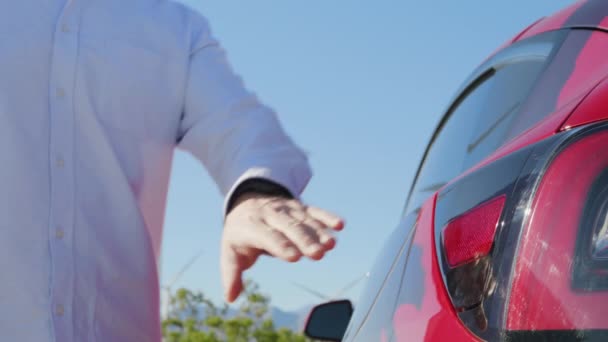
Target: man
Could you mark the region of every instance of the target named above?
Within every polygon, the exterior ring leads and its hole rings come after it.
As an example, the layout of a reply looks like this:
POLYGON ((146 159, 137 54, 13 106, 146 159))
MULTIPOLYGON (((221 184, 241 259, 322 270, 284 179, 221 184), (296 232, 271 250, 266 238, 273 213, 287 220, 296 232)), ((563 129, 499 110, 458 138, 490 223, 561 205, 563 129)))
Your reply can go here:
POLYGON ((248 91, 226 62, 225 55, 201 16, 176 2, 164 0, 18 0, 0 4, 0 176, 0 264, 3 274, 0 283, 0 334, 2 341, 113 341, 160 341, 157 264, 171 159, 176 146, 200 158, 226 198, 224 235, 222 240, 221 273, 228 301, 234 301, 242 289, 242 273, 254 264, 260 255, 267 254, 292 262, 304 257, 319 259, 336 244, 330 232, 343 228, 341 219, 318 208, 308 207, 297 200, 311 175, 306 157, 282 130, 274 113, 248 91))

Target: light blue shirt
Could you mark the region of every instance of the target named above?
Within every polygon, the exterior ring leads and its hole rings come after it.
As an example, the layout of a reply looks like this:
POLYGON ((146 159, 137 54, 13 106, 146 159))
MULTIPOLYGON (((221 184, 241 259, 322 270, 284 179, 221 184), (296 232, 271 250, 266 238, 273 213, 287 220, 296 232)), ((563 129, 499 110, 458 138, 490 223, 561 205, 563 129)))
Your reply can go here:
POLYGON ((232 71, 220 46, 212 36, 204 17, 175 2, 164 0, 4 0, 0 6, 0 210, 0 341, 59 341, 140 342, 160 340, 159 291, 157 269, 170 168, 175 147, 183 148, 201 160, 226 197, 240 181, 252 177, 263 177, 279 182, 298 195, 311 177, 307 157, 284 132, 272 110, 261 104, 232 71))

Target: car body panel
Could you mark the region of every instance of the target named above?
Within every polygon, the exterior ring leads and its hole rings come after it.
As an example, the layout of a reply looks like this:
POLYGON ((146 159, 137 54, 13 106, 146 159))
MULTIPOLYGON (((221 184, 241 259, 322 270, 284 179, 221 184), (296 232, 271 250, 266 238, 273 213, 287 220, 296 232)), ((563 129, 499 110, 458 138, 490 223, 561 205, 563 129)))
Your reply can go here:
POLYGON ((550 16, 545 17, 535 23, 532 27, 528 28, 525 32, 518 37, 517 40, 521 40, 546 32, 563 28, 567 23, 568 19, 585 4, 586 4, 586 1, 579 1, 574 4, 561 10, 554 14, 550 16))
MULTIPOLYGON (((452 111, 458 110, 463 98, 467 98, 469 91, 474 91, 478 84, 488 73, 492 73, 496 67, 501 67, 511 61, 519 59, 527 55, 533 56, 542 52, 538 49, 529 49, 526 44, 534 44, 529 42, 519 42, 498 53, 480 66, 471 74, 458 90, 450 103, 436 129, 423 155, 421 162, 411 186, 404 212, 408 212, 419 205, 419 199, 413 196, 415 185, 418 181, 422 171, 422 167, 427 159, 430 150, 436 139, 450 119, 452 111), (410 203, 414 197, 414 204, 410 203)), ((537 96, 541 98, 536 100, 530 95, 516 112, 518 117, 534 116, 534 120, 539 121, 538 129, 534 130, 530 129, 513 138, 522 141, 538 135, 542 137, 554 133, 570 112, 562 114, 562 110, 556 110, 556 114, 561 116, 549 126, 542 122, 542 115, 546 115, 553 111, 557 100, 556 91, 552 88, 548 89, 536 87, 537 96)), ((537 39, 542 43, 543 39, 547 39, 554 42, 556 50, 560 46, 568 33, 564 31, 545 33, 544 38, 537 39)), ((491 161, 497 159, 500 155, 490 155, 486 158, 491 161)), ((481 160, 478 165, 483 165, 485 161, 481 160)), ((556 53, 552 50, 551 54, 556 53)))
POLYGON ((457 177, 444 187, 448 187, 454 183, 485 166, 521 149, 525 147, 539 142, 552 136, 559 130, 563 123, 580 104, 586 95, 579 95, 579 96, 555 112, 523 134, 515 138, 498 149, 492 154, 481 162, 457 177))
MULTIPOLYGON (((580 288, 575 284, 573 276, 577 261, 575 250, 577 239, 584 227, 580 225, 586 200, 593 183, 601 172, 608 169, 608 131, 605 124, 601 129, 580 138, 572 137, 562 143, 554 158, 549 159, 550 166, 545 171, 530 207, 534 213, 522 230, 522 237, 514 272, 511 292, 518 294, 510 297, 506 329, 518 331, 553 330, 585 331, 590 330, 608 329, 608 293, 604 288, 597 290, 585 286, 580 288)), ((606 275, 598 272, 597 276, 606 279, 606 275)), ((593 271, 604 271, 603 267, 593 271)))
MULTIPOLYGON (((517 317, 525 321, 528 306, 521 304, 532 300, 520 298, 521 290, 512 295, 512 278, 522 271, 515 271, 515 262, 521 260, 520 241, 531 242, 534 256, 524 255, 525 265, 536 264, 545 256, 545 262, 553 256, 553 245, 536 234, 536 227, 528 232, 523 229, 530 218, 542 214, 551 216, 554 211, 545 212, 549 205, 563 197, 567 203, 572 199, 569 195, 557 197, 555 191, 551 195, 554 201, 543 200, 543 207, 534 207, 530 204, 537 195, 536 185, 545 177, 546 166, 566 147, 581 136, 599 134, 585 126, 557 134, 536 144, 528 146, 472 173, 440 192, 441 200, 437 201, 435 222, 436 237, 441 236, 442 228, 450 221, 468 213, 474 208, 497 197, 505 196, 507 200, 494 240, 493 251, 487 256, 480 256, 476 261, 452 270, 441 256, 445 248, 436 238, 436 247, 448 292, 452 294, 452 302, 458 309, 460 319, 478 336, 487 341, 505 340, 510 341, 549 341, 546 336, 557 337, 557 341, 567 341, 571 334, 582 331, 573 330, 548 336, 546 331, 523 331, 515 325, 507 325, 507 309, 522 314, 517 317)), ((548 301, 545 306, 537 302, 535 307, 546 315, 560 315, 548 301)), ((524 282, 530 298, 541 288, 542 281, 534 285, 524 282)), ((579 154, 585 161, 594 159, 594 154, 579 154)), ((568 275, 567 267, 561 264, 562 275, 568 275)), ((560 191, 560 187, 550 183, 551 190, 560 191)), ((577 307, 581 314, 590 312, 577 307)), ((584 163, 574 165, 585 168, 584 163)))
POLYGON ((608 119, 608 94, 608 79, 604 79, 591 93, 586 101, 582 102, 567 119, 560 129, 562 131, 608 119))
POLYGON ((543 20, 545 18, 541 18, 531 24, 520 32, 509 39, 497 48, 484 60, 482 64, 487 62, 488 60, 492 58, 498 53, 519 40, 531 29, 537 24, 543 20))
POLYGON ((397 300, 397 304, 393 315, 391 341, 403 342, 414 341, 478 341, 459 321, 443 284, 443 279, 439 269, 433 233, 436 196, 432 196, 423 206, 421 211, 419 225, 417 226, 407 265, 402 281, 402 288, 397 300))
MULTIPOLYGON (((605 78, 608 74, 608 44, 608 33, 588 30, 574 30, 564 42, 561 48, 567 50, 567 54, 559 54, 549 67, 544 77, 539 80, 523 110, 532 115, 539 113, 551 112, 536 124, 506 143, 478 164, 458 177, 454 181, 480 168, 521 148, 538 142, 551 136, 567 127, 574 127, 579 121, 588 122, 602 120, 602 114, 590 106, 596 107, 603 101, 599 98, 594 96, 595 100, 591 100, 590 105, 585 104, 589 95, 605 78), (567 122, 576 110, 577 115, 571 123, 567 122), (582 110, 577 110, 578 106, 582 106, 582 110)), ((603 94, 594 94, 601 97, 603 94)))
MULTIPOLYGON (((560 149, 585 134, 608 129, 608 106, 608 0, 589 0, 579 2, 551 16, 541 19, 519 33, 479 66, 456 92, 425 151, 408 195, 400 225, 390 238, 377 261, 367 288, 363 292, 345 336, 345 341, 471 341, 492 340, 526 341, 556 337, 560 342, 583 332, 592 342, 608 336, 608 324, 601 323, 606 309, 584 310, 591 302, 575 293, 570 293, 563 283, 548 284, 546 279, 536 279, 524 267, 538 262, 532 269, 542 273, 551 265, 550 260, 536 260, 543 240, 540 236, 527 241, 532 250, 523 250, 524 266, 520 259, 520 241, 538 233, 526 226, 533 214, 532 208, 547 208, 552 205, 551 196, 559 196, 559 189, 542 190, 550 197, 543 197, 543 203, 532 202, 546 170, 560 149), (515 111, 517 117, 509 124, 505 140, 470 165, 464 163, 463 169, 445 182, 430 182, 429 191, 411 203, 433 145, 444 130, 452 115, 464 101, 500 69, 519 55, 535 55, 534 45, 545 40, 556 43, 545 66, 515 111), (460 270, 447 264, 441 230, 449 224, 499 196, 506 198, 491 251, 460 270), (550 317, 546 320, 549 331, 534 331, 542 325, 526 325, 525 315, 529 314, 542 323, 542 315, 561 314, 576 315, 576 311, 595 317, 571 317, 569 325, 550 317), (545 291, 531 309, 522 298, 510 297, 514 293, 532 298, 536 290, 545 291), (565 295, 563 301, 551 294, 557 285, 565 295), (557 311, 562 301, 578 309, 557 311), (516 289, 511 289, 512 281, 519 281, 516 289), (518 280, 518 271, 524 275, 525 280, 518 280), (577 307, 577 298, 583 298, 577 307)), ((600 158, 594 162, 608 169, 608 154, 590 153, 588 158, 600 158)), ((564 239, 556 238, 556 249, 565 246, 564 239)), ((594 298, 608 301, 608 293, 601 293, 594 298)), ((551 214, 537 218, 550 222, 551 214)), ((547 258, 556 257, 548 246, 547 258)), ((561 269, 568 268, 569 262, 562 260, 561 269)), ((581 206, 572 206, 571 210, 578 212, 581 206)), ((568 173, 569 178, 577 177, 575 173, 568 173)), ((608 132, 605 145, 608 152, 608 132)), ((608 285, 608 265, 605 278, 608 285)))
MULTIPOLYGON (((377 315, 378 311, 390 314, 390 310, 382 300, 390 292, 395 291, 395 277, 399 277, 403 270, 405 260, 407 260, 407 256, 413 233, 418 222, 418 215, 413 213, 402 218, 400 222, 387 239, 381 253, 377 256, 375 261, 368 276, 367 283, 363 292, 367 295, 361 296, 361 300, 357 303, 355 312, 348 329, 345 334, 345 340, 353 340, 365 326, 368 330, 373 326, 377 325, 381 321, 377 315)), ((390 322, 390 317, 384 319, 390 322)))
MULTIPOLYGON (((495 195, 502 191, 492 186, 492 180, 500 188, 500 181, 508 182, 502 189, 516 186, 518 171, 511 176, 499 175, 507 166, 496 166, 509 159, 529 147, 540 144, 563 131, 565 126, 573 127, 605 119, 608 112, 598 109, 608 104, 604 93, 608 94, 608 85, 601 86, 608 73, 608 33, 586 29, 558 29, 568 33, 555 57, 532 90, 522 109, 523 116, 538 116, 536 123, 525 129, 521 133, 505 143, 484 159, 443 186, 437 192, 443 201, 445 196, 453 196, 454 187, 470 178, 475 183, 464 187, 463 194, 468 191, 475 196, 482 196, 488 189, 495 195), (474 184, 482 184, 479 177, 485 169, 494 169, 490 173, 485 188, 476 188, 474 184)), ((441 308, 443 317, 447 317, 441 328, 427 329, 433 317, 402 305, 395 311, 393 321, 396 341, 441 341, 447 339, 461 341, 476 341, 480 336, 489 340, 512 338, 517 341, 546 336, 570 336, 558 332, 554 335, 535 335, 534 331, 530 332, 517 330, 506 331, 506 312, 499 312, 490 317, 491 322, 473 323, 468 326, 478 326, 474 334, 461 323, 487 320, 487 311, 493 307, 499 309, 505 306, 508 300, 511 266, 493 265, 502 269, 498 272, 502 274, 497 281, 497 291, 501 294, 482 302, 482 306, 456 313, 448 290, 449 284, 445 278, 440 278, 444 282, 425 283, 424 293, 441 288, 445 295, 445 307, 436 301, 436 308, 441 308), (442 331, 450 331, 449 335, 442 335, 442 331), (443 330, 445 325, 454 328, 443 330), (460 328, 464 334, 457 335, 460 328)), ((444 224, 473 205, 489 198, 479 198, 466 206, 460 197, 451 204, 455 213, 442 219, 440 211, 434 218, 444 224), (464 205, 461 210, 456 208, 464 205)), ((438 247, 434 253, 435 263, 422 265, 425 270, 436 268, 442 262, 438 247)), ((416 239, 419 233, 430 229, 422 219, 417 228, 416 239)), ((534 27, 524 33, 518 43, 536 37, 529 34, 534 27)), ((599 331, 589 335, 603 337, 604 331, 599 331)), ((433 236, 434 243, 439 246, 439 236, 433 236)), ((584 8, 582 3, 572 13, 584 8)), ((407 289, 408 281, 403 281, 403 288, 407 289)), ((411 252, 410 261, 414 260, 415 253, 411 252)), ((416 283, 416 277, 411 277, 409 281, 416 283)), ((537 34, 553 32, 547 29, 537 34)), ((539 312, 548 314, 542 307, 539 312)), ((413 243, 412 251, 419 245, 413 243)), ((512 263, 512 258, 505 263, 512 263)), ((410 267, 409 261, 406 270, 410 267)))
MULTIPOLYGON (((398 341, 425 341, 462 340, 473 341, 477 340, 458 320, 444 287, 442 276, 439 270, 434 245, 433 224, 435 197, 431 197, 423 206, 418 214, 417 222, 405 244, 401 248, 377 297, 363 320, 354 318, 345 336, 344 341, 398 341)), ((403 225, 411 226, 411 223, 403 225)))
POLYGON ((545 18, 538 22, 517 39, 525 39, 535 35, 554 30, 566 28, 590 28, 608 30, 608 2, 601 0, 582 0, 550 16, 545 18))

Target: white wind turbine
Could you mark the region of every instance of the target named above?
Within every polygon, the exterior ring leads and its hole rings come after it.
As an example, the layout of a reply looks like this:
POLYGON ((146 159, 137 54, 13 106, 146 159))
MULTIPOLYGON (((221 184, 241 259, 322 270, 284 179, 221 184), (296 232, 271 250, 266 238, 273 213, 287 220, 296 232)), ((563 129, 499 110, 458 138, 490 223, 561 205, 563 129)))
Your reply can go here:
POLYGON ((177 282, 196 261, 204 254, 204 250, 201 249, 181 268, 167 284, 161 287, 162 294, 164 294, 164 300, 162 300, 161 309, 161 313, 162 317, 166 317, 169 312, 169 308, 171 301, 172 297, 172 293, 173 287, 177 282))
POLYGON ((353 288, 357 285, 363 280, 369 277, 370 273, 366 272, 365 274, 348 283, 342 288, 334 294, 329 296, 300 283, 292 282, 293 285, 308 293, 325 301, 329 301, 334 300, 338 298, 348 291, 353 288))

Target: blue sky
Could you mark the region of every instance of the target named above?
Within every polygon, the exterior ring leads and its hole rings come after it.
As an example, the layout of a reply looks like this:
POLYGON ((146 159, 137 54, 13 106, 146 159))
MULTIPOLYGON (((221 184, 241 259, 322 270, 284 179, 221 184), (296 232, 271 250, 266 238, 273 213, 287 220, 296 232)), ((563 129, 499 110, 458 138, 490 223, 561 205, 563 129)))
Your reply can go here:
MULTIPOLYGON (((541 16, 548 15, 573 2, 562 0, 461 1, 349 0, 270 1, 183 0, 208 18, 215 34, 227 50, 233 66, 244 78, 247 85, 278 112, 286 130, 309 153, 315 175, 303 197, 309 203, 335 211, 347 219, 347 228, 337 236, 339 246, 321 262, 304 261, 298 264, 288 264, 264 258, 246 275, 259 283, 263 291, 271 295, 274 304, 285 309, 295 309, 320 300, 295 287, 292 282, 302 283, 328 295, 333 294, 368 270, 388 233, 396 226, 415 170, 431 133, 457 87, 479 63, 505 41, 541 16)), ((222 224, 222 199, 203 167, 188 155, 178 152, 174 162, 164 235, 161 283, 165 285, 187 261, 201 249, 204 253, 175 285, 202 290, 213 299, 220 301, 222 292, 219 274, 219 246, 222 224)), ((345 295, 356 300, 362 286, 359 285, 345 295)))

